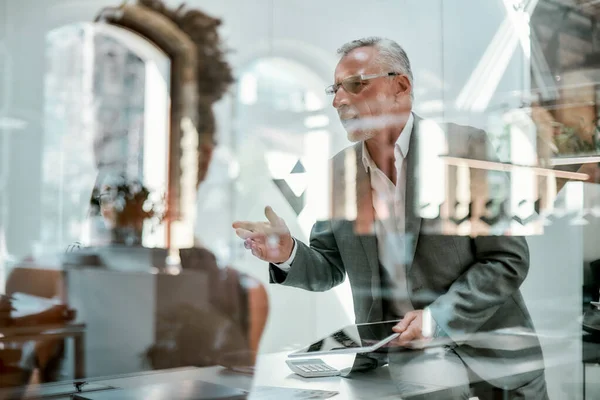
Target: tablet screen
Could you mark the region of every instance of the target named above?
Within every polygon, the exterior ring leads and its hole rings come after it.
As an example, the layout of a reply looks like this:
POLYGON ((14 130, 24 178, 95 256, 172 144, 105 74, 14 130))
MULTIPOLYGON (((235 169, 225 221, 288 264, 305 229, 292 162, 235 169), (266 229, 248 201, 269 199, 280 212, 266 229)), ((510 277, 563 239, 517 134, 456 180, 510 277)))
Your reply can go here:
POLYGON ((311 344, 297 352, 302 353, 324 352, 345 349, 361 348, 370 347, 384 340, 394 333, 391 328, 396 325, 399 321, 388 321, 386 322, 350 325, 333 333, 322 339, 311 344))

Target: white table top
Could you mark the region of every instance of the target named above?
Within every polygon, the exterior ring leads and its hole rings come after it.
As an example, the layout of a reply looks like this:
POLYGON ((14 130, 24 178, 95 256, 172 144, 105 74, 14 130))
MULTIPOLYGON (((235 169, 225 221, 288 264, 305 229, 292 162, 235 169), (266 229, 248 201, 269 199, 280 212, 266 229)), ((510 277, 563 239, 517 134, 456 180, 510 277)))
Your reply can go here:
MULTIPOLYGON (((293 373, 285 363, 287 352, 261 355, 258 360, 255 376, 234 372, 220 366, 200 368, 181 368, 170 370, 149 372, 149 373, 98 380, 93 382, 121 388, 131 388, 143 385, 166 383, 187 380, 200 380, 251 391, 254 386, 270 386, 290 388, 335 391, 341 393, 333 399, 398 399, 398 389, 390 378, 386 367, 371 372, 363 379, 348 379, 337 377, 313 378, 303 378, 293 373)), ((334 367, 339 368, 350 367, 355 356, 327 357, 326 361, 334 367)))
MULTIPOLYGON (((90 379, 89 382, 121 388, 134 388, 139 386, 190 380, 200 380, 251 391, 254 386, 265 386, 332 391, 340 392, 332 399, 398 399, 399 391, 396 383, 392 380, 387 367, 380 368, 353 379, 337 377, 315 378, 303 378, 293 373, 285 363, 288 352, 265 354, 259 356, 254 377, 245 374, 234 372, 220 366, 200 368, 193 367, 179 368, 95 379, 90 379)), ((580 348, 580 343, 573 342, 556 348, 551 352, 546 352, 544 362, 546 367, 562 364, 575 364, 582 359, 573 356, 573 359, 565 358, 565 354, 572 354, 577 353, 575 349, 580 348)), ((349 367, 355 356, 349 355, 342 356, 329 356, 324 359, 327 363, 338 369, 349 367)), ((540 368, 537 362, 516 362, 514 373, 540 368)), ((35 387, 30 387, 27 392, 35 394, 35 387)), ((69 385, 68 381, 50 385, 69 385)), ((47 385, 39 385, 40 389, 47 385)))

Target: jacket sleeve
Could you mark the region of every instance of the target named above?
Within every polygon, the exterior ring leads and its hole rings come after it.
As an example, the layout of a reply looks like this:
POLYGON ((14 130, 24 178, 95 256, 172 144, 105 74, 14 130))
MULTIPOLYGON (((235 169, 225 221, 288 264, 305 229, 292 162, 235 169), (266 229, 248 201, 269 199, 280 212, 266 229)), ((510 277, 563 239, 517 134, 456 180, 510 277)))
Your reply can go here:
POLYGON ((297 251, 289 271, 285 272, 273 264, 269 265, 270 282, 304 289, 312 291, 326 291, 342 283, 345 278, 345 271, 334 235, 332 230, 330 221, 319 221, 313 226, 310 237, 310 247, 296 239, 297 251))
POLYGON ((452 284, 447 292, 436 299, 433 303, 428 306, 432 316, 441 330, 452 339, 477 332, 520 287, 527 275, 529 267, 529 252, 526 240, 522 237, 488 236, 472 239, 476 261, 457 279, 452 284))
MULTIPOLYGON (((529 250, 525 237, 507 236, 480 236, 470 240, 475 261, 453 282, 448 291, 436 299, 429 307, 432 316, 440 329, 451 338, 476 332, 516 293, 525 279, 529 269, 529 250)), ((480 130, 472 130, 468 143, 468 157, 493 161, 498 161, 495 153, 489 143, 485 132, 480 130)), ((488 190, 482 191, 473 188, 478 179, 486 179, 481 170, 471 172, 471 189, 475 196, 489 196, 488 190)), ((509 180, 506 174, 507 185, 509 180)))

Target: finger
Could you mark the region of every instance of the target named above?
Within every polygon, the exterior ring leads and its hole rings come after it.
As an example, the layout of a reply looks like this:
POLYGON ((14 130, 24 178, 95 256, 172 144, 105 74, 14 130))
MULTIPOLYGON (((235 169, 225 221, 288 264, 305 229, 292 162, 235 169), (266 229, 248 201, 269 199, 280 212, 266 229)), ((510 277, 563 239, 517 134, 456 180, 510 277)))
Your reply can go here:
POLYGON ((399 323, 395 325, 392 329, 394 332, 401 333, 405 331, 411 323, 416 317, 416 313, 408 312, 405 316, 399 323))
POLYGON ((279 240, 279 236, 275 235, 268 235, 262 232, 251 232, 242 230, 238 233, 236 230, 236 234, 241 238, 247 241, 253 242, 261 245, 265 244, 272 247, 274 242, 277 247, 279 240))
POLYGON ((260 240, 265 241, 268 239, 275 243, 279 243, 280 237, 287 233, 287 230, 283 227, 275 227, 263 226, 258 230, 249 234, 249 237, 255 240, 260 240))
POLYGON ((251 249, 252 247, 252 240, 250 239, 245 239, 244 242, 244 247, 247 249, 251 249))
POLYGON ((250 229, 238 228, 236 230, 236 235, 243 239, 250 239, 262 241, 266 241, 268 237, 274 237, 278 241, 280 236, 286 233, 285 228, 277 227, 273 227, 261 226, 258 230, 254 231, 248 230, 250 229))
POLYGON ((239 228, 235 230, 236 234, 236 235, 242 239, 251 239, 251 237, 253 234, 254 233, 246 229, 240 228, 239 228))
POLYGON ((420 333, 418 327, 415 325, 411 325, 400 335, 399 340, 402 342, 407 342, 415 339, 418 338, 418 337, 420 333))
POLYGON ((270 206, 266 206, 268 207, 265 207, 265 215, 271 224, 272 225, 276 226, 281 225, 280 217, 278 216, 270 206))
POLYGON ((265 252, 263 248, 257 244, 253 242, 252 245, 252 254, 258 258, 262 260, 266 259, 265 258, 265 252))
POLYGON ((235 229, 240 229, 238 228, 249 230, 257 230, 258 227, 260 223, 256 222, 244 221, 235 221, 231 226, 235 229))

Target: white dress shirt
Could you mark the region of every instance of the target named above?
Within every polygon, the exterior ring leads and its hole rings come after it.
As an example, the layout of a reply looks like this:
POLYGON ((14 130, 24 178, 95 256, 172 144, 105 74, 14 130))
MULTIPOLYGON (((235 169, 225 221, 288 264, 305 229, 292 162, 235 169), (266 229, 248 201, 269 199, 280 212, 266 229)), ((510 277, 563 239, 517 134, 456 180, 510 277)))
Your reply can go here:
POLYGON ((406 277, 406 265, 409 260, 407 254, 405 232, 405 209, 407 156, 415 117, 411 113, 405 125, 394 146, 394 150, 396 174, 396 182, 393 183, 372 159, 364 142, 362 162, 365 169, 370 175, 373 203, 375 214, 375 232, 377 240, 379 261, 391 279, 393 286, 394 299, 391 303, 398 315, 403 315, 413 310, 408 294, 408 289, 406 277))

